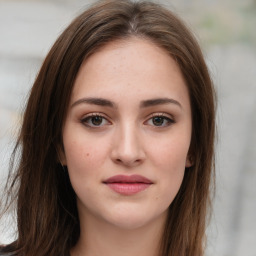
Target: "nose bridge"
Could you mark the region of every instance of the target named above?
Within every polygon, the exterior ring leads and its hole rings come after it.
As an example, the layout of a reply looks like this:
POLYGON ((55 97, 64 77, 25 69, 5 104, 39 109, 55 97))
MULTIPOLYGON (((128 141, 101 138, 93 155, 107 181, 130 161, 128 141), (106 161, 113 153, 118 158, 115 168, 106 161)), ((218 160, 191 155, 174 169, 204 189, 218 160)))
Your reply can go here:
POLYGON ((135 153, 138 149, 139 144, 138 137, 139 137, 137 133, 138 133, 138 130, 133 123, 126 123, 128 124, 123 124, 120 130, 121 130, 120 139, 120 145, 123 152, 128 152, 132 153, 133 152, 135 153))
POLYGON ((143 160, 145 156, 141 139, 139 127, 137 127, 136 122, 132 121, 127 121, 122 122, 117 129, 115 136, 115 145, 113 149, 113 160, 126 165, 135 165, 139 163, 143 160))

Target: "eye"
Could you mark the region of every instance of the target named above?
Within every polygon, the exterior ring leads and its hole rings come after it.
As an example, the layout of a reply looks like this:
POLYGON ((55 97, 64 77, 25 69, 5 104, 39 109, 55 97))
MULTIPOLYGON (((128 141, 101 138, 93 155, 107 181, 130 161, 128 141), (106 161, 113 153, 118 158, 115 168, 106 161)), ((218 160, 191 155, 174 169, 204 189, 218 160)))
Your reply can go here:
POLYGON ((81 119, 81 123, 87 126, 92 128, 106 126, 104 125, 109 125, 110 123, 105 117, 100 114, 92 114, 88 115, 81 119))
POLYGON ((169 117, 168 117, 163 114, 154 114, 151 118, 146 121, 146 124, 157 127, 165 127, 169 126, 174 123, 174 120, 169 117))

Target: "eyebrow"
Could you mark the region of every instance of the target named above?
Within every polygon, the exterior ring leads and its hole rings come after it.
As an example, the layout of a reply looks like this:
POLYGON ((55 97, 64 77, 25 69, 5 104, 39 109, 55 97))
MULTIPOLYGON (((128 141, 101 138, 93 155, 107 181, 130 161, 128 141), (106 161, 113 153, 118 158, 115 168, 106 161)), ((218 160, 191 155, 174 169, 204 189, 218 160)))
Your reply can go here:
MULTIPOLYGON (((102 98, 95 98, 91 97, 89 98, 82 98, 74 102, 71 106, 72 107, 76 106, 77 105, 85 103, 86 104, 96 105, 101 106, 105 106, 113 108, 117 108, 117 105, 113 102, 109 100, 102 98)), ((140 108, 145 108, 153 106, 169 104, 174 104, 182 108, 182 105, 176 100, 169 98, 154 98, 156 99, 151 99, 142 101, 140 104, 140 108)))
POLYGON ((82 103, 85 103, 93 105, 104 106, 115 108, 117 108, 116 104, 115 104, 111 101, 106 99, 100 98, 84 98, 80 99, 75 102, 70 106, 73 107, 82 103))
POLYGON ((161 105, 170 104, 174 104, 180 107, 181 109, 182 107, 182 105, 176 100, 169 98, 155 98, 157 99, 152 99, 146 100, 141 102, 140 107, 142 108, 154 106, 161 105))

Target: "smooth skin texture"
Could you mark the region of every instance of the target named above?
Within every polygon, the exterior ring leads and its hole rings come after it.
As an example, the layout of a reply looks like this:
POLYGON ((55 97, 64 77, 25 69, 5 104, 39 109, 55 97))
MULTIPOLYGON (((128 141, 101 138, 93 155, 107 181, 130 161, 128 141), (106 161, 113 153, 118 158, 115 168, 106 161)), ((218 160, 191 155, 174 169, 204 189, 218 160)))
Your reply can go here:
POLYGON ((185 168, 191 166, 190 158, 188 154, 191 138, 192 123, 190 102, 187 87, 178 66, 166 51, 145 39, 131 38, 128 40, 111 42, 88 58, 81 66, 74 85, 67 117, 63 129, 63 138, 64 150, 62 160, 63 164, 67 165, 71 183, 76 193, 81 230, 81 235, 77 245, 73 249, 70 255, 103 255, 107 256, 140 255, 158 255, 159 245, 169 206, 175 197, 181 185, 183 179, 185 168), (140 192, 130 195, 123 195, 112 190, 103 182, 114 175, 135 175, 141 175, 152 181, 152 185, 140 192))

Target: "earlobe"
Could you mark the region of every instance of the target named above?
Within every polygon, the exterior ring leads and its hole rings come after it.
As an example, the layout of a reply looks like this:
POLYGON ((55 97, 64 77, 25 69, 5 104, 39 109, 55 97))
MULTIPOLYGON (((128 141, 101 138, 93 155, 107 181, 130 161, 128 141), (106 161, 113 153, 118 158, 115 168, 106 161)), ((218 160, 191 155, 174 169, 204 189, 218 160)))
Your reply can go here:
POLYGON ((185 167, 188 168, 192 166, 193 164, 192 156, 190 155, 188 155, 186 159, 185 167))

